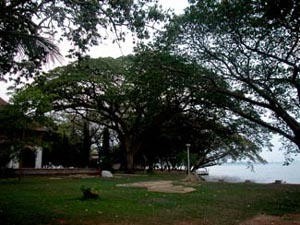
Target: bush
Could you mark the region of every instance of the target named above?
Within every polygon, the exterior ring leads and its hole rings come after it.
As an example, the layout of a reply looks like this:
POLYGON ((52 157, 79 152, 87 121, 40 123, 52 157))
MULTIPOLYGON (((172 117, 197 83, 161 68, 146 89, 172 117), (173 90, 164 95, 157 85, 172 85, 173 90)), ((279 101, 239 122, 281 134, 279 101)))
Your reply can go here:
POLYGON ((98 194, 97 190, 93 189, 89 187, 82 186, 81 189, 81 190, 83 194, 83 200, 94 199, 95 199, 99 198, 99 194, 98 194))
POLYGON ((17 175, 14 169, 8 168, 0 168, 0 178, 13 178, 17 177, 17 175))

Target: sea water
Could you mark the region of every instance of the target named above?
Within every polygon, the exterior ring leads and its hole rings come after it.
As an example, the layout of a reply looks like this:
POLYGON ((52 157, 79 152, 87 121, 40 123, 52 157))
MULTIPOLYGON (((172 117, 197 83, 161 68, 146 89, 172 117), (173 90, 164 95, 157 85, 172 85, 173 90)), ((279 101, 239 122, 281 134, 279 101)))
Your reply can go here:
POLYGON ((280 180, 284 183, 296 184, 300 184, 300 161, 293 161, 289 166, 284 166, 282 162, 275 162, 264 164, 253 164, 252 168, 245 163, 235 163, 225 164, 218 166, 214 166, 209 168, 209 176, 206 176, 206 180, 213 181, 223 180, 229 182, 244 182, 245 180, 249 180, 253 182, 260 183, 272 183, 276 180, 280 180))

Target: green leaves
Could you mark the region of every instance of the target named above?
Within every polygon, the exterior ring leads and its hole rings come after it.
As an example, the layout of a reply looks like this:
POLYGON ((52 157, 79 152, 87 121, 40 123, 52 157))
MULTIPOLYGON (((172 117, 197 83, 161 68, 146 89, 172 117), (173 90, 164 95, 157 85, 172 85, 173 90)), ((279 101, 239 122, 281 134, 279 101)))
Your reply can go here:
POLYGON ((216 107, 225 109, 232 112, 231 117, 245 118, 244 124, 251 126, 259 125, 261 130, 278 133, 299 146, 300 137, 298 132, 300 128, 299 117, 299 64, 299 16, 297 12, 299 4, 294 1, 246 1, 242 0, 230 1, 223 1, 208 0, 204 1, 195 1, 185 10, 185 14, 179 17, 175 17, 167 28, 167 32, 159 40, 159 46, 198 64, 215 75, 206 75, 211 85, 211 90, 214 96, 226 95, 219 102, 217 96, 213 101, 216 107), (275 15, 278 10, 282 12, 275 15))
MULTIPOLYGON (((254 160, 260 160, 257 154, 260 150, 260 142, 254 143, 254 139, 240 134, 240 121, 230 121, 225 107, 230 103, 235 102, 230 97, 226 97, 222 92, 215 93, 215 88, 218 87, 227 92, 228 84, 214 73, 194 63, 187 60, 183 57, 170 55, 166 52, 154 51, 146 49, 138 52, 136 56, 129 56, 116 59, 108 58, 102 58, 96 59, 84 58, 67 66, 59 68, 41 76, 31 85, 18 94, 15 99, 24 110, 30 112, 34 115, 40 115, 45 112, 62 111, 71 113, 97 124, 97 126, 105 126, 115 133, 119 143, 128 156, 137 157, 139 161, 145 156, 153 163, 162 157, 173 161, 183 151, 185 143, 191 143, 193 147, 193 152, 197 157, 194 168, 204 165, 213 165, 227 158, 239 159, 245 157, 249 157, 254 160)), ((243 96, 242 92, 237 94, 243 96)))
POLYGON ((19 73, 18 77, 24 77, 28 78, 33 76, 40 71, 42 65, 50 60, 59 60, 61 56, 57 47, 52 40, 57 37, 57 42, 65 40, 69 41, 72 46, 68 56, 73 58, 80 59, 84 56, 91 46, 97 45, 103 40, 108 38, 119 41, 124 40, 127 33, 124 28, 128 28, 134 36, 135 33, 139 38, 148 38, 149 34, 147 23, 155 23, 156 21, 164 19, 163 12, 154 1, 143 0, 135 1, 75 1, 63 0, 57 1, 52 0, 48 1, 22 1, 6 2, 0 3, 0 21, 1 25, 0 32, 0 79, 9 74, 8 78, 12 78, 11 74, 19 73), (111 31, 109 38, 107 29, 111 31))

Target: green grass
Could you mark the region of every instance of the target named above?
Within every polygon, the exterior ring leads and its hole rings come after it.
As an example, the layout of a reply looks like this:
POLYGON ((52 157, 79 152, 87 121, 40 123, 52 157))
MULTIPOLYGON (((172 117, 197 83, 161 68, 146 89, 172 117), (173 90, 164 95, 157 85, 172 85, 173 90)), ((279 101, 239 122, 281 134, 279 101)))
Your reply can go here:
POLYGON ((24 178, 20 183, 15 179, 0 180, 0 225, 11 225, 70 224, 74 225, 87 224, 173 224, 179 221, 190 221, 207 222, 213 224, 232 225, 260 213, 275 215, 281 215, 289 213, 300 213, 300 186, 294 185, 270 185, 254 184, 202 183, 194 187, 198 190, 192 193, 182 194, 152 193, 144 189, 134 188, 116 187, 116 184, 159 179, 179 179, 183 177, 172 175, 157 175, 147 176, 123 176, 111 179, 96 178, 82 179, 66 178, 62 179, 36 178, 24 178), (96 188, 99 192, 101 198, 94 200, 82 200, 82 194, 80 190, 81 186, 96 188))

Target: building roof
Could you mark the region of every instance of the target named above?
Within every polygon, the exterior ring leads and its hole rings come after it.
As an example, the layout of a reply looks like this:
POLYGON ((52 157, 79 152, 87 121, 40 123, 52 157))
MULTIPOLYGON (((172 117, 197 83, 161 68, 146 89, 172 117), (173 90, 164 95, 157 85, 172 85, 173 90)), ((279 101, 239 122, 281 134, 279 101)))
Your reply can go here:
POLYGON ((7 102, 0 97, 0 106, 8 105, 8 102, 7 102))

